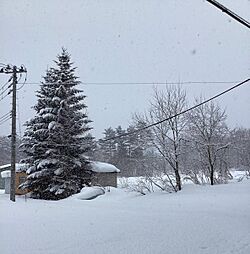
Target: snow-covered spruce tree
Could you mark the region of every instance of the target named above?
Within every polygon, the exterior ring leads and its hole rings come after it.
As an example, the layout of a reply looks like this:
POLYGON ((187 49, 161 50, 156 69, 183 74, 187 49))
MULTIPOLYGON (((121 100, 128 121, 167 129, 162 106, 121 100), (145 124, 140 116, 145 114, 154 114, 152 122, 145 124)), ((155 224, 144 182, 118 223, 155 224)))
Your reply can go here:
POLYGON ((87 125, 91 122, 88 118, 85 112, 86 108, 84 101, 85 96, 76 87, 80 82, 74 73, 75 71, 70 60, 70 56, 64 48, 61 53, 57 58, 55 68, 50 68, 47 72, 41 85, 40 89, 37 93, 38 100, 34 108, 36 112, 35 117, 26 123, 26 129, 21 147, 26 156, 21 162, 29 164, 27 172, 28 176, 27 180, 22 186, 22 188, 28 188, 31 192, 33 198, 56 200, 65 198, 75 193, 79 192, 82 187, 90 184, 90 173, 87 159, 84 155, 90 150, 90 139, 93 138, 87 133, 91 128, 87 125))

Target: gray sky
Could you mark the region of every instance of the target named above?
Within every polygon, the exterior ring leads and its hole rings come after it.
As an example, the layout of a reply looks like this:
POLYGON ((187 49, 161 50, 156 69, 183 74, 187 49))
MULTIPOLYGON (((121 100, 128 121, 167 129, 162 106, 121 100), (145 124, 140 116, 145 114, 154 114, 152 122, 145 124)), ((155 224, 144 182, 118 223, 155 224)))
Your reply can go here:
MULTIPOLYGON (((241 81, 250 76, 250 31, 205 1, 201 0, 154 0, 150 1, 142 0, 120 1, 46 0, 40 1, 0 0, 0 31, 1 35, 0 46, 0 62, 18 65, 23 64, 28 68, 28 82, 39 82, 47 67, 52 65, 56 56, 60 51, 62 46, 66 47, 71 54, 79 75, 82 82, 161 82, 192 81, 241 81)), ((87 102, 90 119, 94 121, 92 125, 94 127, 93 134, 99 137, 104 129, 110 126, 115 127, 119 124, 126 128, 133 112, 140 112, 146 109, 152 92, 152 87, 147 85, 80 85, 88 97, 87 102)), ((222 106, 227 108, 228 118, 228 124, 232 127, 241 126, 250 127, 250 83, 223 97, 218 101, 222 106)), ((30 107, 36 103, 35 91, 40 86, 27 84, 23 89, 18 92, 19 116, 21 125, 35 113, 30 107)), ((199 96, 201 92, 206 97, 211 96, 231 86, 230 84, 222 85, 208 85, 196 84, 184 86, 187 91, 190 105, 192 105, 194 96, 199 96)), ((250 0, 219 0, 224 4, 243 17, 249 20, 250 6, 250 0)), ((0 117, 10 110, 11 96, 0 101, 0 117)), ((0 125, 0 135, 6 135, 10 133, 10 124, 0 125)), ((8 75, 0 74, 0 86, 8 80, 8 75)))

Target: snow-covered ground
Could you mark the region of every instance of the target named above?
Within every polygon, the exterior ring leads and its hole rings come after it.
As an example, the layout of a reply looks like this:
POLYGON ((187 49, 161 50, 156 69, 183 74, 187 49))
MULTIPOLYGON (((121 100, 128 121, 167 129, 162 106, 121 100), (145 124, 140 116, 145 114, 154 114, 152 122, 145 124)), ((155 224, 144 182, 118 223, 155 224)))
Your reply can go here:
POLYGON ((9 202, 9 195, 0 194, 0 252, 4 254, 72 254, 93 254, 111 254, 124 253, 131 254, 135 253, 152 254, 165 253, 178 254, 193 254, 206 253, 221 254, 228 253, 250 254, 250 179, 239 182, 214 186, 205 186, 185 185, 183 191, 170 194, 159 192, 143 196, 120 189, 111 188, 111 191, 90 201, 78 199, 74 197, 59 201, 46 201, 18 198, 16 203, 9 202))

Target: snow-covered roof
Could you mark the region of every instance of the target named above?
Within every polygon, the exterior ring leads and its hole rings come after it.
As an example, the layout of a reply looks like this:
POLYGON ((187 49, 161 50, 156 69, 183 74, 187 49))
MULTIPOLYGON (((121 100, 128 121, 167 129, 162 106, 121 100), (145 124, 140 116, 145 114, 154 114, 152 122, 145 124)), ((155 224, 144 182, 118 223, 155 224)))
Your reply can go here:
POLYGON ((11 177, 11 171, 10 170, 6 170, 1 172, 1 176, 2 178, 6 178, 11 177))
MULTIPOLYGON (((20 172, 25 171, 25 164, 22 164, 16 163, 16 172, 20 172)), ((7 164, 0 166, 0 171, 2 169, 6 169, 10 167, 12 165, 10 164, 7 164)))
POLYGON ((105 173, 120 172, 120 170, 118 168, 111 164, 102 162, 94 161, 92 161, 91 163, 90 161, 91 169, 94 172, 101 173, 105 173))

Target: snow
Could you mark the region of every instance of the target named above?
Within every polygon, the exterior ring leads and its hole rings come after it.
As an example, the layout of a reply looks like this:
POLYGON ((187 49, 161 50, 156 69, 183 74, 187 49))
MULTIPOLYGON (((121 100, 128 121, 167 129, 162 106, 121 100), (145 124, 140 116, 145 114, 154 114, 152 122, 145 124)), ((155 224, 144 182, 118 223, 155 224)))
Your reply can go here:
POLYGON ((92 161, 91 163, 90 161, 91 168, 92 166, 91 170, 94 172, 103 173, 120 172, 120 170, 113 165, 108 163, 100 162, 96 161, 92 161))
POLYGON ((51 121, 48 126, 48 129, 51 130, 55 127, 57 123, 55 121, 51 121))
MULTIPOLYGON (((16 163, 16 172, 18 172, 23 171, 26 165, 24 164, 16 163)), ((3 169, 11 167, 11 164, 4 164, 6 165, 2 165, 1 164, 0 169, 3 169)))
MULTIPOLYGON (((25 164, 21 163, 16 163, 16 171, 19 172, 17 171, 21 171, 25 168, 25 164)), ((0 169, 8 168, 12 165, 10 164, 7 164, 0 166, 0 169)))
POLYGON ((208 186, 198 186, 191 184, 184 185, 181 192, 169 194, 162 192, 157 192, 143 196, 120 189, 111 188, 111 192, 107 192, 97 198, 90 201, 79 200, 74 196, 64 200, 56 201, 48 201, 27 199, 18 196, 15 203, 9 201, 9 195, 0 194, 0 227, 1 253, 8 254, 24 254, 28 253, 41 254, 63 254, 74 253, 123 254, 127 253, 132 254, 163 254, 167 253, 176 254, 231 254, 250 254, 250 248, 250 179, 222 185, 208 186))
POLYGON ((97 186, 94 186, 90 187, 84 187, 81 191, 81 192, 73 196, 76 198, 82 200, 91 200, 101 195, 105 194, 105 192, 104 188, 97 186))
POLYGON ((44 159, 40 161, 37 166, 37 169, 41 169, 41 168, 45 167, 50 164, 55 164, 59 161, 56 159, 44 159))
POLYGON ((0 169, 4 169, 10 167, 12 165, 10 164, 4 164, 6 165, 2 165, 1 164, 0 169))
POLYGON ((1 176, 2 178, 6 178, 11 177, 11 171, 10 170, 6 170, 1 172, 1 176))

